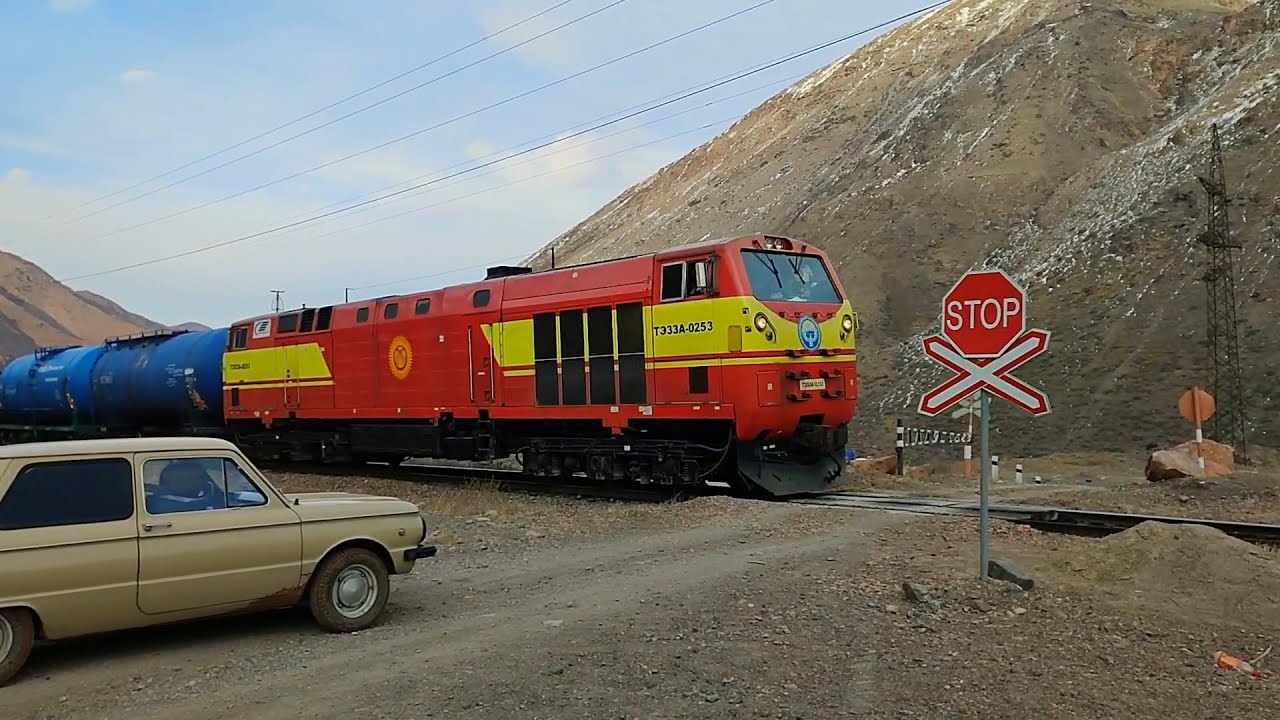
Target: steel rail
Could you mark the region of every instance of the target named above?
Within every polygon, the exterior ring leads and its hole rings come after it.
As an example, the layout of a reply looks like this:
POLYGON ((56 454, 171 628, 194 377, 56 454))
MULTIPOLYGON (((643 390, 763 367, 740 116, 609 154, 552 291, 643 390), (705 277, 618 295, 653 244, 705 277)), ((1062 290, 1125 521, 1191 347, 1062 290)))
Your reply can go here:
MULTIPOLYGON (((1147 521, 1175 524, 1197 524, 1212 527, 1234 537, 1261 544, 1280 545, 1280 525, 1249 522, 1134 513, 1125 513, 1012 503, 996 502, 989 505, 990 517, 1051 532, 1103 536, 1124 531, 1147 521)), ((872 493, 833 492, 788 499, 793 504, 939 515, 976 517, 979 513, 977 500, 939 498, 872 493)))

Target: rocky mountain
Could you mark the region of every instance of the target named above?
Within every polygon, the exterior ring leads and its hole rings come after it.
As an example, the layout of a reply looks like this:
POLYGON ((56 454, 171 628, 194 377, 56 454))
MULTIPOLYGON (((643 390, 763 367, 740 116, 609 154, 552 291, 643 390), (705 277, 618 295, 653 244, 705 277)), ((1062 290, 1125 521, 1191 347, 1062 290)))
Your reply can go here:
MULTIPOLYGON (((9 359, 31 352, 35 347, 100 343, 109 337, 165 328, 165 326, 126 310, 111 300, 88 291, 75 291, 60 283, 39 267, 16 255, 0 252, 0 367, 9 359)), ((188 324, 202 329, 200 324, 188 324)))
MULTIPOLYGON (((1148 442, 1183 441, 1191 432, 1174 410, 1181 390, 1210 380, 1206 350, 1205 250, 1194 239, 1204 226, 1207 202, 1196 176, 1207 171, 1211 123, 1221 127, 1234 237, 1245 246, 1237 261, 1242 364, 1253 443, 1271 444, 1280 427, 1274 318, 1280 287, 1275 258, 1280 202, 1280 0, 957 0, 890 32, 774 96, 721 135, 633 187, 554 241, 557 264, 616 256, 755 231, 781 233, 820 245, 830 254, 860 316, 861 419, 853 437, 860 448, 891 446, 893 418, 953 430, 960 421, 924 419, 913 411, 920 394, 947 376, 921 353, 920 338, 938 330, 941 297, 963 271, 984 266, 1002 267, 1028 288, 1032 325, 1052 330, 1051 349, 1016 374, 1050 393, 1054 413, 1036 420, 997 401, 992 417, 996 453, 1139 449, 1148 442)), ((544 267, 548 247, 529 260, 544 267)))

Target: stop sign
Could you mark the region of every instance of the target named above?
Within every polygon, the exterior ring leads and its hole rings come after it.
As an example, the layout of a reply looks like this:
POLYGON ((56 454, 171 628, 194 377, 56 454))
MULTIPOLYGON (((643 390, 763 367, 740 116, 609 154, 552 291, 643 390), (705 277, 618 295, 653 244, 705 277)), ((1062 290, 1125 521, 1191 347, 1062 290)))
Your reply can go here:
POLYGON ((971 358, 992 358, 1000 356, 1026 331, 1026 292, 1000 269, 968 272, 944 295, 942 334, 965 356, 971 358))

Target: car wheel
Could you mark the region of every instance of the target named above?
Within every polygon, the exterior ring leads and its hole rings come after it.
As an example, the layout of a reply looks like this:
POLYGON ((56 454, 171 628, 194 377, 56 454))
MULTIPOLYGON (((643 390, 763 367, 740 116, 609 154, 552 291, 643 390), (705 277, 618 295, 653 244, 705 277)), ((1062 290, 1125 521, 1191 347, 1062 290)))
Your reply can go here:
POLYGON ((35 625, 33 617, 28 610, 17 608, 0 610, 0 687, 9 681, 25 664, 35 643, 35 625))
POLYGON ((312 615, 322 627, 331 632, 355 632, 372 626, 385 608, 390 591, 389 574, 381 558, 371 551, 361 548, 350 548, 336 553, 325 559, 317 570, 308 595, 308 602, 312 615))

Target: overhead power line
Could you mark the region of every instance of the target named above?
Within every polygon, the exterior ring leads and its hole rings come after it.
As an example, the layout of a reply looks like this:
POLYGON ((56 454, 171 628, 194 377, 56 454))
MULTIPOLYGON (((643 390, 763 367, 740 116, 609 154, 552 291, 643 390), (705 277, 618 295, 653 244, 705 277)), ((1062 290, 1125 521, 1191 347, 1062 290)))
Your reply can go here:
MULTIPOLYGON (((323 239, 422 211, 435 208, 570 169, 595 162, 727 122, 732 117, 645 143, 517 180, 511 181, 439 202, 386 216, 368 222, 305 238, 311 241, 323 239)), ((535 161, 544 157, 587 145, 715 104, 779 84, 788 83, 810 73, 806 72, 728 96, 613 133, 508 166, 507 168, 535 161)), ((519 259, 529 256, 529 251, 517 255, 492 260, 487 263, 363 286, 346 288, 351 291, 386 287, 440 276, 471 269, 486 267, 494 263, 519 259)), ((874 74, 878 75, 905 70, 924 62, 908 63, 874 74)), ((355 214, 375 208, 367 206, 351 213, 355 214)), ((481 175, 488 175, 499 171, 494 170, 481 175)))
MULTIPOLYGON (((684 88, 641 103, 588 120, 484 155, 457 163, 438 170, 384 186, 375 190, 363 193, 317 207, 290 217, 290 221, 339 206, 359 201, 364 198, 394 190, 403 185, 416 183, 438 174, 462 168, 474 162, 478 162, 517 150, 529 145, 555 138, 563 133, 573 131, 645 107, 650 104, 678 96, 683 96, 693 90, 734 77, 744 70, 752 70, 760 67, 761 63, 684 88)), ((634 127, 641 127, 688 112, 687 109, 634 127)), ((725 100, 754 92, 754 88, 722 99, 725 100)), ((707 102, 697 108, 706 107, 722 100, 707 102)), ((795 79, 807 75, 808 71, 788 79, 795 79)), ((762 87, 774 84, 770 83, 762 87)))
MULTIPOLYGON (((629 152, 648 147, 696 132, 712 128, 739 119, 741 115, 735 115, 630 146, 605 154, 515 180, 488 187, 428 205, 415 207, 390 215, 374 219, 357 225, 340 228, 329 232, 307 238, 312 241, 330 237, 460 201, 543 177, 597 162, 629 152)), ((385 283, 351 290, 364 289, 397 283, 385 283)), ((536 157, 523 162, 531 162, 541 158, 536 157)), ((572 147, 580 147, 588 142, 572 147)))
POLYGON ((62 279, 63 283, 111 274, 181 258, 240 243, 334 216, 424 187, 497 164, 511 158, 531 153, 605 127, 617 124, 631 118, 674 103, 814 53, 945 5, 952 0, 941 0, 927 6, 758 66, 754 69, 738 73, 723 80, 704 87, 623 115, 615 119, 599 123, 579 131, 434 180, 422 183, 333 210, 271 228, 159 258, 136 262, 105 270, 62 279))
MULTIPOLYGON (((591 138, 559 149, 482 173, 473 177, 481 177, 596 143, 693 112, 779 85, 788 84, 808 74, 805 72, 760 85, 722 97, 600 136, 591 138)), ((467 165, 468 161, 444 169, 440 171, 419 176, 407 181, 395 184, 386 188, 318 208, 317 211, 359 200, 363 197, 380 193, 397 186, 414 182, 467 165)), ((455 186, 462 183, 451 183, 442 187, 424 188, 423 192, 415 192, 393 198, 390 202, 398 202, 416 197, 427 192, 455 186)), ((385 207, 385 205, 368 205, 348 213, 355 215, 385 207)), ((477 160, 504 154, 528 144, 527 142, 482 157, 477 160)), ((302 217, 312 213, 304 213, 293 218, 302 217)), ((546 137, 554 137, 560 133, 554 133, 546 137)), ((326 234, 313 239, 330 236, 326 234)))
MULTIPOLYGON (((571 26, 623 3, 629 0, 615 0, 606 6, 592 11, 532 37, 441 75, 304 131, 285 138, 231 160, 188 176, 181 179, 102 208, 66 222, 77 222, 168 189, 236 163, 328 127, 430 85, 440 80, 454 75, 571 26)), ((562 3, 484 38, 432 61, 428 65, 441 60, 533 19, 566 3, 562 3)), ((253 140, 297 122, 295 121, 245 141, 233 147, 239 147, 253 140)), ((357 96, 357 94, 312 113, 304 118, 312 116, 357 96)), ((405 73, 370 89, 374 89, 416 70, 405 73)), ((182 169, 214 156, 212 155, 187 164, 182 169)), ((213 155, 221 154, 224 150, 213 155)))
POLYGON ((220 198, 193 206, 164 216, 126 227, 93 238, 102 239, 184 215, 199 210, 276 185, 393 145, 501 106, 576 78, 596 71, 709 28, 777 1, 773 0, 761 0, 751 6, 612 59, 502 100, 436 124, 362 150, 220 198))

